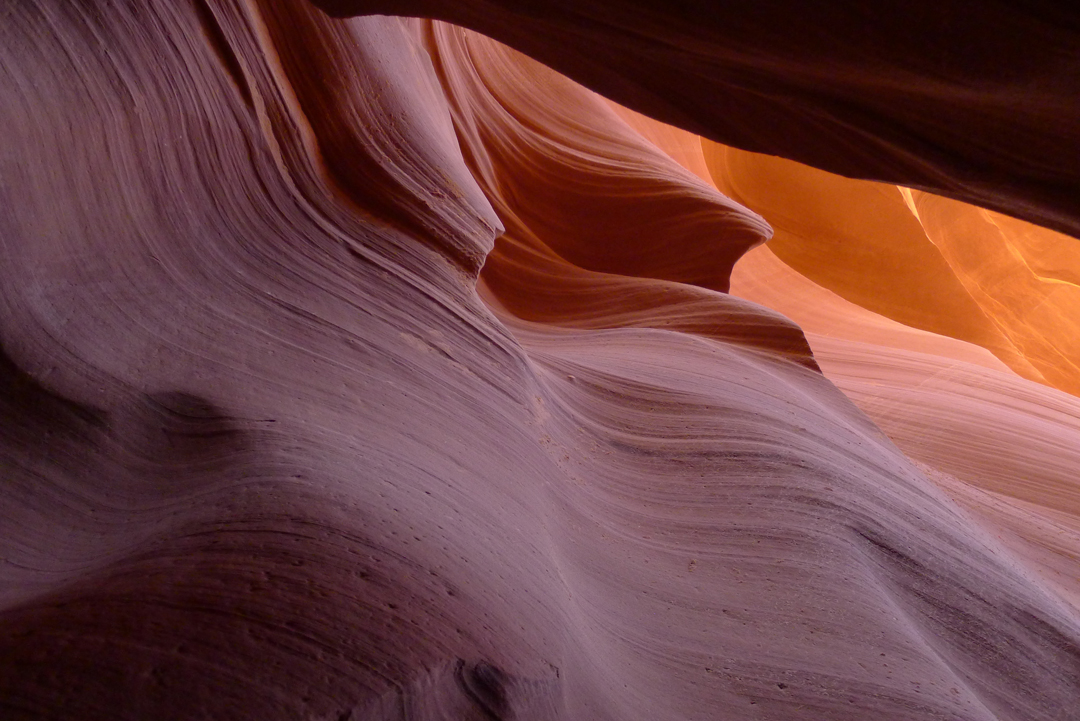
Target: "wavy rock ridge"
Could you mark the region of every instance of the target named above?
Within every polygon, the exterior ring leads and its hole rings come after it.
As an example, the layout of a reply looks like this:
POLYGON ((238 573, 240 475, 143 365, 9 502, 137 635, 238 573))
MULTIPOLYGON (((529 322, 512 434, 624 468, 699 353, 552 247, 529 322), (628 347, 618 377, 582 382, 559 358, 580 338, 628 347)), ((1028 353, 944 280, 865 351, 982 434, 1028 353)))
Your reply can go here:
MULTIPOLYGON (((1074 318, 1072 240, 936 196, 854 183, 702 140, 623 109, 494 40, 441 22, 380 17, 335 20, 303 2, 18 3, 7 14, 0 74, 2 124, 12 132, 0 164, 0 456, 4 470, 0 528, 0 708, 5 718, 650 719, 1070 719, 1080 687, 1075 439, 1080 427, 1066 318, 1074 318), (843 207, 844 216, 812 202, 815 191, 843 207), (823 255, 818 238, 850 253, 823 255), (931 257, 923 274, 900 265, 931 257), (890 211, 912 232, 879 220, 890 211)), ((1017 126, 1046 133, 992 161, 977 137, 954 132, 962 122, 997 133, 1001 101, 1022 78, 1056 78, 1030 58, 1015 72, 938 58, 955 73, 926 87, 899 34, 870 55, 860 40, 796 74, 791 64, 815 49, 815 34, 770 60, 752 51, 796 32, 785 18, 766 33, 752 12, 721 33, 716 22, 626 6, 618 17, 581 3, 518 21, 511 11, 479 4, 364 8, 460 18, 636 107, 723 141, 951 193, 1072 231, 1076 220, 1062 189, 1075 180, 1056 154, 1075 132, 1059 85, 1035 84, 1017 126), (760 120, 795 97, 823 108, 822 72, 866 66, 860 74, 837 76, 835 110, 808 126, 760 120), (905 77, 909 103, 886 123, 895 98, 866 91, 905 77), (987 85, 979 97, 955 89, 975 76, 987 85), (948 122, 919 114, 927 106, 949 108, 948 122), (671 78, 710 57, 680 85, 671 78), (748 57, 761 76, 744 85, 748 57)), ((1027 16, 1016 37, 1066 47, 1072 26, 1058 17, 1027 16)), ((989 9, 970 23, 972 37, 1007 10, 989 9)))

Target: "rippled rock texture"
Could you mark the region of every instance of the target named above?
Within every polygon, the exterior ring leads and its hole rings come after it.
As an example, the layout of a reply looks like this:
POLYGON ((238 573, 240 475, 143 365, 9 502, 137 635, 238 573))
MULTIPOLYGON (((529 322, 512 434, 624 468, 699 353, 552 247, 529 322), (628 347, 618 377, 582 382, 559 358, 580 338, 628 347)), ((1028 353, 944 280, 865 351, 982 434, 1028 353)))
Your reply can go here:
POLYGON ((1080 346, 1080 266, 1075 199, 1077 21, 1063 10, 883 3, 873 14, 842 2, 819 14, 761 3, 728 16, 690 4, 536 3, 529 12, 487 3, 322 3, 334 13, 389 12, 457 20, 519 48, 440 21, 378 16, 336 20, 302 1, 69 2, 14 2, 0 25, 0 119, 7 133, 0 164, 0 715, 6 719, 867 719, 1073 719, 1080 696, 1080 346), (844 179, 773 155, 903 186, 844 179))

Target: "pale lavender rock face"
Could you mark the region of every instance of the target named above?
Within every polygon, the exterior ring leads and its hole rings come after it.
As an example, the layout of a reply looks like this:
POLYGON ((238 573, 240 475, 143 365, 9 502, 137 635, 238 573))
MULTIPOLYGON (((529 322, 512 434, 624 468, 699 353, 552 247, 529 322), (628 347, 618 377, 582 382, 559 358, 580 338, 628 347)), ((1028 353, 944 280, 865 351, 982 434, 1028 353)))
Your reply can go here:
MULTIPOLYGON (((736 257, 771 233, 763 220, 680 168, 587 93, 482 39, 439 24, 380 17, 333 21, 304 2, 197 5, 28 2, 11 9, 0 31, 0 121, 9 131, 0 166, 0 484, 0 715, 5 718, 498 719, 1068 719, 1080 689, 1080 615, 1022 556, 977 523, 822 375, 797 325, 773 311, 719 292, 736 257), (646 224, 671 255, 653 276, 602 250, 646 224), (693 233, 708 231, 722 261, 688 287, 693 233), (611 221, 586 231, 599 203, 611 221), (533 92, 506 93, 517 82, 536 82, 533 92)), ((1025 195, 988 169, 975 185, 1000 189, 1003 205, 1025 195)), ((607 78, 634 71, 612 55, 607 78)))

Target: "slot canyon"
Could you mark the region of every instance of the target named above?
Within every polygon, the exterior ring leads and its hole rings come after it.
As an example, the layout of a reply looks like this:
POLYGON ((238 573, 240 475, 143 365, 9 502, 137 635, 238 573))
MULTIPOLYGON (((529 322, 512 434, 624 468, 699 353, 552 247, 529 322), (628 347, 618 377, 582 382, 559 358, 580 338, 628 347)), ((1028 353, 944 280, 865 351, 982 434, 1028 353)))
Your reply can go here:
POLYGON ((1063 3, 944 0, 720 3, 692 0, 8 0, 0 19, 0 720, 584 721, 1076 721, 1080 716, 1080 15, 1063 3))

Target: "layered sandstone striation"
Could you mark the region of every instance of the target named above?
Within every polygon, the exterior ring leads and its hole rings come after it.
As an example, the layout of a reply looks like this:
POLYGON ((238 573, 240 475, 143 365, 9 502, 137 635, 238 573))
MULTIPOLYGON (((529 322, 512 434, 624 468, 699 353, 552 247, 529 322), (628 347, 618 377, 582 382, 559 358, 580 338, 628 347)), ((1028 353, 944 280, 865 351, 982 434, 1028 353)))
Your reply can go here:
POLYGON ((525 4, 496 0, 313 0, 336 16, 376 13, 437 18, 465 26, 507 43, 624 105, 730 146, 794 159, 847 176, 902 183, 993 208, 1077 235, 1075 148, 1080 135, 1076 97, 1080 75, 1080 57, 1075 50, 1080 21, 1075 11, 1053 0, 1031 0, 1021 7, 995 2, 885 0, 869 6, 858 0, 796 4, 780 0, 721 6, 708 0, 680 0, 660 4, 646 0, 538 0, 525 4))
POLYGON ((1080 691, 1080 455, 1075 292, 1080 265, 1070 237, 911 187, 934 190, 1075 232, 1074 109, 1069 95, 1074 23, 1053 9, 1025 15, 995 6, 962 17, 951 4, 884 6, 876 19, 838 9, 815 25, 764 4, 725 19, 692 6, 546 4, 525 15, 490 3, 323 3, 339 13, 373 10, 458 19, 517 47, 439 21, 377 16, 336 20, 306 2, 76 3, 41 0, 13 5, 0 28, 0 118, 9 135, 0 160, 0 716, 15 719, 1025 719, 1068 720, 1080 691), (759 149, 903 187, 840 178, 753 151, 759 149), (617 105, 520 52, 524 51, 636 110, 617 105))

